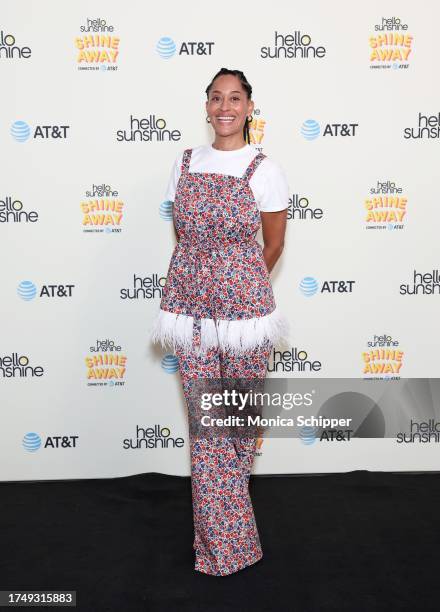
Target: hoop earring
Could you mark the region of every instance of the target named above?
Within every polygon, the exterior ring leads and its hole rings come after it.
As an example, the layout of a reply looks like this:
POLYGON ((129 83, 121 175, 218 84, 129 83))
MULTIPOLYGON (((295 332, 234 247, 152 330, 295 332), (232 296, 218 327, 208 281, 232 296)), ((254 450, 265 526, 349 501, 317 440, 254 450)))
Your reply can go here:
POLYGON ((206 116, 206 120, 208 123, 212 123, 211 122, 209 119, 209 115, 206 116))

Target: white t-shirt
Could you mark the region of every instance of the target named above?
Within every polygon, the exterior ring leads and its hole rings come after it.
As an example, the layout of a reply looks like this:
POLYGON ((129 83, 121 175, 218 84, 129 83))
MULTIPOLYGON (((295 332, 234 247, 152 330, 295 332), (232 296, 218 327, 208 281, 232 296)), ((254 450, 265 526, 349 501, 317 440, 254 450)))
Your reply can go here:
MULTIPOLYGON (((249 184, 254 195, 259 210, 263 212, 273 212, 286 209, 289 205, 289 188, 285 173, 282 167, 267 156, 260 163, 249 180, 249 184)), ((237 150, 225 151, 216 149, 210 145, 197 146, 192 149, 189 172, 210 172, 242 177, 246 169, 252 160, 259 152, 257 148, 249 143, 237 150)), ((183 156, 183 149, 175 160, 165 195, 166 200, 174 201, 176 188, 181 172, 181 167, 183 156)))

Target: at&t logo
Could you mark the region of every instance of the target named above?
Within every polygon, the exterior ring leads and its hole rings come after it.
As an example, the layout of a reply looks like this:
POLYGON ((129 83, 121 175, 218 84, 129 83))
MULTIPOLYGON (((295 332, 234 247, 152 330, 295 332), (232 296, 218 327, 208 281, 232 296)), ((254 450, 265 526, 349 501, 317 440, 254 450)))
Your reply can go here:
POLYGON ((159 207, 159 214, 161 218, 167 221, 171 221, 173 218, 173 202, 169 200, 162 202, 159 207))
MULTIPOLYGON (((50 139, 57 140, 67 138, 67 130, 71 127, 67 125, 36 125, 32 138, 35 139, 42 139, 46 140, 50 139)), ((14 140, 21 143, 26 141, 31 137, 32 131, 28 123, 22 120, 17 120, 11 125, 10 132, 11 135, 14 140)))
MULTIPOLYGON (((356 123, 326 123, 322 135, 324 137, 352 137, 356 136, 356 128, 360 125, 356 123)), ((319 123, 313 119, 306 119, 303 123, 300 129, 300 133, 306 140, 311 141, 317 139, 321 133, 321 128, 319 123)))
POLYGON ((215 43, 213 42, 199 42, 195 41, 181 42, 178 51, 176 44, 172 38, 168 36, 165 36, 160 38, 155 47, 157 54, 163 59, 169 59, 175 55, 177 50, 177 55, 196 56, 212 56, 212 49, 215 43))
POLYGON ((40 435, 34 432, 28 432, 23 438, 22 443, 23 449, 29 452, 34 452, 40 449, 41 447, 45 448, 53 449, 76 448, 77 446, 78 435, 65 435, 47 436, 43 445, 40 435))
POLYGON ((355 282, 354 280, 337 280, 323 281, 321 289, 319 292, 319 282, 313 277, 307 276, 300 281, 299 288, 300 292, 306 297, 310 297, 314 295, 318 292, 323 293, 329 293, 333 294, 340 293, 352 293, 355 282))
POLYGON ((306 445, 311 445, 315 443, 317 438, 318 429, 314 426, 304 426, 300 428, 299 437, 302 443, 306 445))
MULTIPOLYGON (((55 298, 56 297, 72 297, 75 285, 42 285, 40 290, 39 297, 55 298)), ((36 285, 31 281, 25 280, 20 282, 17 288, 17 293, 20 298, 26 301, 30 301, 36 297, 38 292, 36 285)))
POLYGON ((164 371, 169 374, 173 374, 177 372, 179 368, 179 364, 177 356, 176 356, 172 354, 167 354, 162 358, 161 362, 161 366, 164 371))
POLYGON ((24 449, 29 452, 34 452, 38 450, 41 446, 41 437, 37 433, 33 432, 29 432, 23 437, 22 444, 24 449))
POLYGON ((302 294, 307 297, 310 297, 317 293, 319 287, 318 283, 315 278, 307 276, 302 279, 299 287, 302 294))

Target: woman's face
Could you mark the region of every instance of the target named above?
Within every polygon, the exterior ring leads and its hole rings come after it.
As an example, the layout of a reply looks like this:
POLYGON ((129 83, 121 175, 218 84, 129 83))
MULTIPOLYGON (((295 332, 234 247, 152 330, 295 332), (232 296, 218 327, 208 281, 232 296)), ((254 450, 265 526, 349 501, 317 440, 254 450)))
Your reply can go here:
POLYGON ((238 133, 242 134, 244 124, 248 115, 252 114, 254 106, 253 101, 247 99, 247 95, 240 82, 237 76, 230 75, 221 75, 215 79, 211 87, 206 105, 206 110, 215 133, 221 136, 226 136, 238 133))

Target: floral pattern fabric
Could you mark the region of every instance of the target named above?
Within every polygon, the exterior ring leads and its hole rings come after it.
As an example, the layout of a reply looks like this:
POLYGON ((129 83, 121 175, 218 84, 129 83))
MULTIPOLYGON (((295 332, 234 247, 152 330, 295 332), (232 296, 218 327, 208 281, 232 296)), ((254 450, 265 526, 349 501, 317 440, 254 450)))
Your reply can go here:
POLYGON ((252 160, 242 177, 211 173, 189 173, 191 149, 186 149, 183 154, 181 175, 177 186, 173 211, 174 221, 179 238, 172 255, 160 307, 164 310, 201 318, 225 319, 234 320, 261 317, 271 313, 276 307, 267 267, 263 257, 261 245, 256 241, 255 236, 261 224, 261 217, 249 183, 251 176, 266 155, 260 153, 252 160))
MULTIPOLYGON (((260 213, 248 181, 266 155, 256 154, 241 177, 212 173, 189 173, 192 149, 186 149, 183 154, 182 169, 175 195, 173 217, 179 240, 172 253, 160 309, 183 317, 160 320, 158 336, 187 337, 182 328, 191 322, 191 347, 177 344, 174 349, 179 361, 179 367, 190 419, 193 415, 191 401, 193 384, 196 379, 217 378, 264 378, 273 344, 268 334, 275 334, 276 318, 272 319, 276 307, 267 267, 263 257, 262 248, 255 238, 261 223, 260 213), (228 335, 228 350, 219 345, 200 353, 202 322, 208 320, 218 321, 247 321, 246 333, 257 345, 241 351, 244 345, 237 335, 243 332, 241 325, 228 335), (254 326, 253 320, 264 323, 263 327, 254 326), (239 344, 240 355, 232 349, 239 344)), ((256 446, 256 437, 201 437, 190 433, 191 472, 194 530, 195 569, 206 574, 225 576, 257 562, 263 555, 248 487, 256 446)))
MULTIPOLYGON (((191 478, 194 530, 195 570, 217 576, 229 575, 259 561, 263 554, 248 486, 256 448, 257 437, 243 437, 233 436, 231 427, 231 436, 213 437, 190 435, 191 478)), ((273 345, 267 340, 264 345, 249 351, 243 356, 235 356, 217 349, 211 349, 204 355, 177 349, 180 373, 188 410, 192 410, 192 388, 195 380, 206 378, 221 379, 252 378, 265 379, 268 361, 273 345)))

